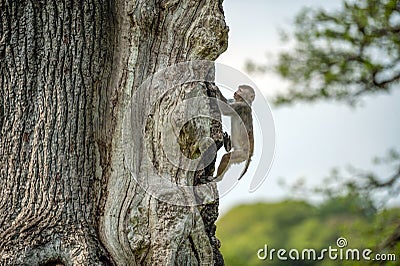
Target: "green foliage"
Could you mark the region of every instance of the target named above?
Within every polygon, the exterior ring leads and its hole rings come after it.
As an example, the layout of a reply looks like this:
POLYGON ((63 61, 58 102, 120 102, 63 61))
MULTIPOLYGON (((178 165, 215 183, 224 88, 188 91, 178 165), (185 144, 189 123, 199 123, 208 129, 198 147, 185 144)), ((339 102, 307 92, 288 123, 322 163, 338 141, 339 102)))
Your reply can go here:
MULTIPOLYGON (((294 49, 280 54, 274 69, 281 77, 291 82, 289 92, 276 96, 274 103, 279 104, 291 103, 299 100, 310 101, 325 99, 343 100, 353 105, 361 95, 390 91, 400 81, 400 5, 398 0, 358 0, 358 1, 345 1, 342 9, 335 12, 327 12, 323 10, 304 9, 296 18, 293 37, 295 41, 294 49)), ((267 68, 250 63, 246 64, 250 71, 262 70, 267 68)))
POLYGON ((224 216, 218 222, 218 229, 217 233, 222 242, 221 250, 224 256, 226 265, 263 265, 263 262, 259 260, 256 255, 257 250, 263 247, 267 243, 275 247, 281 248, 286 247, 285 243, 289 237, 290 230, 283 230, 279 228, 291 228, 299 222, 304 220, 313 215, 316 210, 314 207, 304 202, 288 201, 272 204, 266 204, 244 205, 236 207, 224 216))
MULTIPOLYGON (((360 210, 362 206, 354 208, 346 208, 345 202, 356 205, 359 201, 355 197, 352 202, 350 195, 346 199, 338 198, 339 207, 333 208, 334 201, 324 202, 318 206, 314 206, 302 201, 285 201, 277 203, 262 203, 250 205, 244 205, 236 207, 223 216, 217 223, 217 235, 222 243, 221 250, 227 266, 262 265, 338 265, 337 262, 325 260, 321 261, 280 261, 276 259, 272 261, 263 261, 258 259, 256 252, 267 244, 269 248, 289 250, 295 248, 299 250, 310 248, 321 250, 330 246, 335 248, 337 238, 344 237, 348 240, 348 248, 376 248, 381 242, 382 238, 390 236, 400 220, 400 209, 391 209, 378 212, 367 218, 360 210)), ((388 252, 399 252, 399 246, 387 251, 388 252)), ((346 265, 358 265, 353 262, 346 265)))
POLYGON ((376 209, 372 202, 366 198, 356 193, 348 194, 349 195, 341 196, 331 197, 324 201, 319 207, 319 214, 323 217, 329 217, 327 216, 346 214, 350 213, 360 217, 368 218, 372 216, 376 213, 376 209))

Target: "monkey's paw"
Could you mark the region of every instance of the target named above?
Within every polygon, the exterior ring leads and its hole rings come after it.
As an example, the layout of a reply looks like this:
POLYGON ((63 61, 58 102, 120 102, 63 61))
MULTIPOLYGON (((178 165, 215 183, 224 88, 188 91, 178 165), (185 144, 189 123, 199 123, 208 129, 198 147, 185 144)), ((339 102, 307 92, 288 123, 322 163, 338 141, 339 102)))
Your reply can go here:
POLYGON ((223 137, 223 141, 225 150, 228 152, 230 151, 232 147, 230 146, 232 146, 231 143, 231 139, 227 132, 224 132, 223 137))

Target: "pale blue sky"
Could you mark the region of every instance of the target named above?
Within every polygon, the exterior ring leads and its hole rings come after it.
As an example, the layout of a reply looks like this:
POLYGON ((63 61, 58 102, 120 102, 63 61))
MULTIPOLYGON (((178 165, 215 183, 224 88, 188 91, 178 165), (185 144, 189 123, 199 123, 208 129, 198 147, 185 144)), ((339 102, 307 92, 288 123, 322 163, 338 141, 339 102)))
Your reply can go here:
MULTIPOLYGON (((244 177, 240 183, 229 193, 221 198, 220 205, 223 213, 237 204, 257 201, 278 200, 287 197, 286 191, 277 185, 278 179, 283 176, 288 182, 292 182, 301 177, 306 177, 308 184, 318 184, 329 172, 332 167, 345 168, 348 164, 359 168, 372 169, 371 161, 374 156, 383 156, 391 148, 400 148, 400 89, 396 93, 365 98, 364 105, 355 110, 343 104, 337 103, 297 104, 291 107, 279 108, 272 108, 276 129, 276 150, 274 163, 267 179, 259 189, 253 193, 248 192, 251 176, 257 162, 257 153, 255 157, 255 161, 249 170, 250 174, 244 177)), ((227 24, 230 28, 229 41, 229 49, 216 61, 244 71, 243 67, 246 59, 250 59, 260 62, 271 60, 267 54, 274 55, 283 47, 279 39, 279 29, 290 29, 295 14, 304 6, 316 7, 321 6, 328 10, 340 7, 341 1, 335 0, 326 1, 320 0, 282 0, 278 1, 266 0, 224 0, 224 7, 227 24)), ((262 76, 249 75, 266 97, 285 87, 285 82, 269 74, 262 76)), ((258 147, 256 142, 256 153, 258 147)))

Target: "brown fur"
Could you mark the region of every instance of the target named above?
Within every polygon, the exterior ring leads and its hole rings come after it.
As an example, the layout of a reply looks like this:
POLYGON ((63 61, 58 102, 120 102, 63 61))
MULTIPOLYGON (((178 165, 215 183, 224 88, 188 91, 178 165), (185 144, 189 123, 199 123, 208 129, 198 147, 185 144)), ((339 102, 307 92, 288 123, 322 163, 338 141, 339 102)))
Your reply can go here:
POLYGON ((251 105, 254 100, 255 96, 254 90, 249 86, 242 84, 234 94, 234 101, 232 102, 228 101, 217 88, 217 97, 222 101, 230 106, 231 108, 220 106, 221 111, 223 115, 231 116, 231 131, 232 145, 227 145, 226 142, 231 141, 228 135, 224 133, 224 142, 227 153, 222 158, 217 171, 217 178, 222 176, 224 174, 231 164, 246 161, 245 167, 240 175, 239 180, 241 179, 248 169, 254 149, 254 145, 253 126, 251 105), (244 125, 246 133, 239 129, 244 125), (228 150, 226 146, 232 146, 233 151, 228 150), (238 117, 239 115, 240 121, 236 121, 238 117))

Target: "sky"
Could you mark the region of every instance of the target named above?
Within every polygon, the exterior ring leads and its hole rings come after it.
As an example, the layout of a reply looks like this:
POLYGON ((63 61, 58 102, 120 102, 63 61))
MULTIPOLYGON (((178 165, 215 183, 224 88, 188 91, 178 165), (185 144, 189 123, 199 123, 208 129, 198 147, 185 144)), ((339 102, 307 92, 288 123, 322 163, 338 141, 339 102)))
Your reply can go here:
MULTIPOLYGON (((310 186, 320 184, 333 168, 345 169, 349 165, 362 169, 374 169, 372 159, 377 156, 383 156, 392 148, 400 149, 400 91, 387 95, 381 95, 364 98, 362 106, 355 109, 342 103, 332 102, 322 102, 311 104, 300 103, 287 107, 271 108, 275 130, 275 150, 274 159, 268 176, 263 184, 253 193, 248 192, 251 180, 257 166, 268 167, 269 162, 260 162, 261 149, 272 149, 266 138, 269 134, 261 132, 260 126, 255 123, 255 154, 248 174, 220 199, 220 210, 222 214, 234 206, 240 204, 264 201, 278 201, 289 197, 288 191, 278 185, 280 178, 292 184, 302 176, 310 186)), ((304 7, 322 7, 327 10, 339 9, 342 1, 336 0, 325 1, 319 0, 282 0, 278 1, 266 0, 225 0, 223 5, 227 24, 230 28, 228 50, 217 59, 218 63, 230 66, 246 74, 262 93, 266 101, 276 92, 285 88, 286 82, 269 73, 261 75, 247 74, 244 68, 245 61, 249 59, 261 63, 270 62, 283 47, 279 37, 280 29, 290 31, 295 15, 304 7)), ((228 178, 242 169, 243 165, 231 168, 224 178, 228 178)), ((270 119, 256 111, 258 120, 270 119)), ((390 204, 400 204, 400 197, 393 200, 390 204)), ((383 173, 390 173, 389 169, 379 169, 383 173)), ((223 91, 226 97, 231 98, 228 91, 223 91)), ((220 149, 219 156, 224 153, 220 149)))

